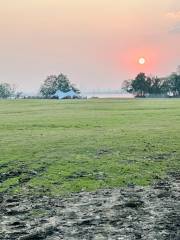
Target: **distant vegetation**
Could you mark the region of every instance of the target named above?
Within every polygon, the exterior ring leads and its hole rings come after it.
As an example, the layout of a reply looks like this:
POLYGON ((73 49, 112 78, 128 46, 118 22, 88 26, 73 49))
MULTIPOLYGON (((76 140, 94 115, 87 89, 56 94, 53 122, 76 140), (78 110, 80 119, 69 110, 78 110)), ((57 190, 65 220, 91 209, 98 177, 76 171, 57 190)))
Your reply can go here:
POLYGON ((173 73, 168 77, 164 78, 160 78, 151 76, 146 76, 145 73, 139 73, 136 77, 135 79, 131 80, 125 81, 123 87, 127 92, 132 93, 139 97, 144 97, 149 94, 150 95, 159 95, 163 94, 169 96, 167 95, 174 97, 180 97, 180 74, 178 73, 173 73))
POLYGON ((52 75, 48 76, 41 87, 40 91, 41 95, 45 98, 49 98, 54 94, 55 94, 57 90, 61 90, 63 92, 67 92, 71 90, 72 90, 77 93, 81 92, 71 83, 70 83, 69 79, 62 73, 57 76, 56 75, 52 75))
MULTIPOLYGON (((137 75, 135 79, 127 80, 123 82, 123 89, 129 93, 131 93, 138 97, 155 96, 160 95, 164 96, 176 97, 180 97, 180 66, 178 71, 173 73, 168 77, 160 78, 156 76, 149 76, 142 72, 137 75)), ((58 75, 51 75, 47 77, 42 85, 41 84, 39 95, 35 96, 24 96, 22 92, 16 92, 14 87, 7 83, 0 83, 0 98, 6 99, 7 98, 44 98, 48 99, 52 97, 56 92, 58 90, 66 93, 72 90, 76 93, 80 93, 80 90, 78 89, 72 84, 67 76, 62 73, 58 75)))
POLYGON ((13 96, 14 94, 14 89, 12 88, 10 84, 6 83, 0 83, 0 98, 8 98, 13 96))

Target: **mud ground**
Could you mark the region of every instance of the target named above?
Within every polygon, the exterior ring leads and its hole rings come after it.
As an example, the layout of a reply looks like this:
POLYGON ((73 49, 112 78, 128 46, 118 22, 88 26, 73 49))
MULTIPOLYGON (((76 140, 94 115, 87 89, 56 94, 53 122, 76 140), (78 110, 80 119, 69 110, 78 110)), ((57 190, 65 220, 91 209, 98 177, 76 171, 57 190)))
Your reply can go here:
POLYGON ((130 186, 125 188, 101 190, 91 193, 85 192, 77 193, 65 198, 53 198, 45 196, 33 197, 0 195, 0 239, 5 240, 35 240, 39 239, 50 240, 72 240, 76 239, 93 240, 133 240, 137 239, 150 240, 180 240, 180 173, 172 173, 167 179, 159 181, 148 187, 144 187, 130 186))

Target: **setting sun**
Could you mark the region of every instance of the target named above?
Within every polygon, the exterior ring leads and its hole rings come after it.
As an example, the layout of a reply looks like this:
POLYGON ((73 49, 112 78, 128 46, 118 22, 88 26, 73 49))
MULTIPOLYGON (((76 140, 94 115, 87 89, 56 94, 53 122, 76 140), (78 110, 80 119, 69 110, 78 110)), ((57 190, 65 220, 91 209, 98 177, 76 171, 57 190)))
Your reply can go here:
POLYGON ((145 58, 141 58, 138 60, 139 64, 144 65, 146 62, 145 58))

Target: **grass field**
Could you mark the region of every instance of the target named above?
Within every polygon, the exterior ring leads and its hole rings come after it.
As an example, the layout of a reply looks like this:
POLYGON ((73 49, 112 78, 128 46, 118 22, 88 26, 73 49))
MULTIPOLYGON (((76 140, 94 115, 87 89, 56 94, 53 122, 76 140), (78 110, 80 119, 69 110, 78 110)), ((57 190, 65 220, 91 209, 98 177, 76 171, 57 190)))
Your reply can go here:
POLYGON ((29 194, 36 194, 43 193, 55 195, 63 194, 85 190, 94 190, 100 188, 123 186, 130 184, 146 185, 155 180, 163 177, 169 172, 179 169, 180 151, 180 100, 165 99, 157 100, 139 100, 69 100, 65 101, 49 100, 16 100, 0 101, 0 191, 3 192, 29 194))

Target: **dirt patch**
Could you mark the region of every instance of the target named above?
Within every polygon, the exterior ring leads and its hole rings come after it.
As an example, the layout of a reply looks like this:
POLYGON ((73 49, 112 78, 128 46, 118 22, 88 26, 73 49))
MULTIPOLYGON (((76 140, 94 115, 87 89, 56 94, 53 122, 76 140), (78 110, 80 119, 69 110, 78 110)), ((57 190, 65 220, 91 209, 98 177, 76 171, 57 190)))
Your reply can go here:
POLYGON ((180 240, 180 173, 171 173, 166 180, 160 181, 149 187, 132 187, 109 190, 102 190, 90 193, 85 192, 77 193, 65 198, 53 198, 45 196, 37 197, 28 197, 24 198, 20 196, 0 196, 0 239, 7 240, 27 240, 34 239, 57 240, 63 239, 68 240, 79 239, 90 240, 88 239, 131 240, 139 239, 148 240, 180 240))
MULTIPOLYGON (((13 178, 17 177, 19 182, 11 185, 11 189, 12 189, 20 184, 21 186, 28 182, 33 178, 37 176, 42 174, 45 170, 46 172, 46 166, 42 166, 38 168, 30 170, 27 165, 21 165, 23 166, 19 166, 15 169, 12 169, 14 168, 8 169, 2 168, 3 171, 0 174, 0 184, 2 184, 6 181, 13 178)), ((5 189, 4 192, 7 192, 5 189)))
POLYGON ((113 153, 112 149, 102 148, 98 150, 97 149, 96 156, 100 158, 101 157, 105 155, 112 154, 113 153))
POLYGON ((105 173, 101 171, 95 170, 93 172, 79 171, 75 172, 70 175, 69 175, 65 178, 72 181, 79 178, 86 178, 98 180, 103 180, 107 177, 105 173))

